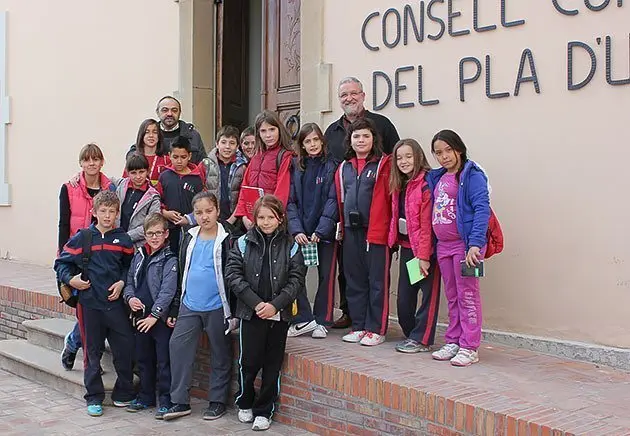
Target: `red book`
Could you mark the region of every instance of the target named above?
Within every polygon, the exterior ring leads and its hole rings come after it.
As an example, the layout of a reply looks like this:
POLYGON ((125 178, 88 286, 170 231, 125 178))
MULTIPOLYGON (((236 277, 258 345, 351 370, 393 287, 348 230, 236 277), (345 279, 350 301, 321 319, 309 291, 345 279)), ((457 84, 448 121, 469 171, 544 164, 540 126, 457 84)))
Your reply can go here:
POLYGON ((256 201, 264 195, 264 189, 260 188, 248 186, 241 186, 239 197, 243 199, 245 206, 246 214, 247 218, 254 222, 253 212, 256 201))

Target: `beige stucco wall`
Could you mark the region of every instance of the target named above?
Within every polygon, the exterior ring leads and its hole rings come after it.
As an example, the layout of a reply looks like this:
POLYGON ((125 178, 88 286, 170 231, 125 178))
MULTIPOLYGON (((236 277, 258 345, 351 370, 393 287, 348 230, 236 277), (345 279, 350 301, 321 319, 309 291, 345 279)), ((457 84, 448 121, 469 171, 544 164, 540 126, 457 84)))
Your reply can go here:
MULTIPOLYGON (((424 67, 425 99, 440 98, 440 105, 420 107, 417 102, 417 69, 400 77, 409 88, 401 93, 401 101, 416 101, 414 108, 397 109, 393 99, 382 112, 394 122, 402 137, 415 137, 429 153, 431 136, 444 127, 458 131, 470 149, 470 156, 486 168, 493 188, 492 203, 502 223, 506 238, 505 252, 487 262, 487 278, 482 280, 484 326, 488 328, 625 347, 630 347, 630 327, 626 319, 630 302, 630 211, 625 180, 630 152, 627 146, 630 87, 606 85, 604 44, 597 46, 595 37, 613 37, 614 79, 628 77, 630 4, 617 9, 617 1, 601 12, 588 11, 581 0, 566 0, 559 2, 567 9, 579 8, 579 14, 570 18, 555 11, 551 1, 507 1, 507 20, 525 19, 527 24, 509 29, 500 26, 500 0, 480 2, 480 25, 498 24, 498 30, 482 33, 472 31, 472 2, 454 1, 452 5, 463 14, 454 20, 455 29, 471 28, 471 35, 416 42, 411 32, 408 46, 401 43, 393 50, 382 46, 380 18, 390 6, 402 13, 405 4, 411 4, 418 18, 419 3, 396 0, 323 0, 323 7, 304 0, 302 18, 308 9, 309 24, 303 22, 303 38, 316 38, 316 33, 308 32, 323 23, 321 54, 317 42, 302 43, 314 50, 310 55, 302 51, 302 104, 307 119, 321 121, 324 127, 339 116, 335 85, 342 76, 357 75, 365 84, 368 109, 372 104, 372 71, 383 70, 394 81, 395 68, 407 65, 424 67), (476 56, 483 65, 486 53, 492 56, 492 91, 513 91, 523 49, 532 49, 542 92, 537 96, 531 84, 523 84, 520 96, 490 101, 485 95, 485 66, 479 81, 466 87, 466 103, 459 102, 458 67, 461 57, 476 56), (575 39, 592 45, 599 65, 591 84, 578 91, 567 91, 567 43, 575 39), (319 62, 332 65, 332 113, 326 111, 326 103, 321 103, 322 67, 315 68, 319 62), (367 25, 367 40, 382 47, 376 52, 365 49, 360 34, 363 21, 374 10, 382 15, 367 25)), ((588 72, 588 55, 576 49, 575 78, 580 81, 588 72)), ((446 2, 434 5, 434 16, 447 17, 446 2)), ((427 32, 435 33, 439 28, 427 20, 427 32)))
POLYGON ((11 185, 12 205, 0 208, 0 254, 5 257, 43 264, 52 264, 56 249, 59 186, 78 170, 78 151, 85 143, 93 141, 102 146, 107 160, 104 170, 107 174, 121 175, 125 151, 135 139, 138 126, 144 118, 155 116, 154 110, 157 99, 178 89, 179 28, 178 4, 170 0, 66 0, 60 1, 38 0, 0 0, 0 10, 8 12, 7 49, 7 91, 11 99, 11 122, 7 131, 8 180, 11 185))

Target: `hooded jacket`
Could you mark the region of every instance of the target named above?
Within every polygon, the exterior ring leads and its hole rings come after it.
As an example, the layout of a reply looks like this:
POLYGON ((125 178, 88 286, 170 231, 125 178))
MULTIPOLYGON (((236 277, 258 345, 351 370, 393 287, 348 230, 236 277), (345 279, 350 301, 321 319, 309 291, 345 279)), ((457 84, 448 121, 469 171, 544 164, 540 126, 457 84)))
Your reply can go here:
POLYGON ((391 215, 391 198, 389 192, 389 180, 391 168, 391 160, 389 155, 385 155, 380 158, 374 157, 367 162, 361 173, 357 174, 358 163, 356 158, 342 162, 336 172, 335 181, 341 228, 349 227, 348 216, 349 211, 358 211, 361 216, 363 227, 367 227, 367 242, 383 245, 387 245, 390 219, 391 215))
POLYGON ((126 285, 123 294, 124 300, 128 303, 129 299, 135 297, 137 289, 140 286, 139 279, 141 268, 145 268, 145 272, 144 276, 154 303, 149 312, 159 319, 166 320, 169 313, 169 309, 172 302, 177 291, 178 281, 178 277, 177 258, 171 251, 169 246, 166 244, 156 252, 149 254, 149 250, 145 247, 140 247, 134 256, 128 273, 126 285))
MULTIPOLYGON (((131 216, 127 233, 136 247, 141 247, 145 244, 144 227, 144 221, 146 217, 153 213, 160 213, 161 207, 161 201, 159 192, 147 182, 148 188, 136 206, 131 216)), ((126 178, 121 181, 116 190, 116 193, 122 206, 131 182, 129 178, 126 178)), ((116 222, 116 226, 120 226, 120 214, 116 222)))
MULTIPOLYGON (((230 296, 226 288, 224 277, 224 272, 226 268, 226 263, 229 250, 230 236, 221 223, 218 223, 218 228, 214 246, 213 256, 215 273, 215 277, 223 309, 224 316, 226 320, 232 318, 232 309, 230 303, 230 296)), ((171 307, 171 317, 177 317, 180 306, 186 291, 186 283, 193 251, 197 241, 201 227, 197 226, 190 229, 185 233, 181 244, 178 263, 180 279, 178 282, 177 292, 171 307)))
MULTIPOLYGON (((237 302, 235 316, 242 319, 249 320, 254 316, 256 306, 264 300, 258 292, 264 254, 264 250, 268 249, 265 239, 257 227, 253 227, 244 235, 240 237, 235 245, 229 252, 225 275, 227 285, 230 290, 238 298, 237 302)), ((291 303, 297 298, 298 292, 304 292, 306 271, 303 257, 298 245, 285 231, 279 230, 273 236, 270 242, 271 246, 269 272, 272 291, 272 298, 269 302, 281 313, 281 320, 288 322, 293 318, 291 311, 291 303)))
MULTIPOLYGON (((415 257, 424 260, 429 260, 433 252, 432 229, 432 195, 427 182, 425 180, 425 172, 421 171, 411 180, 407 184, 405 198, 405 214, 410 247, 415 257)), ((400 192, 396 191, 392 193, 391 211, 392 211, 389 230, 388 244, 390 248, 396 245, 398 237, 398 226, 400 206, 400 192)))
MULTIPOLYGON (((229 170, 228 181, 230 189, 230 216, 236 208, 240 190, 247 164, 247 160, 241 152, 237 150, 234 160, 229 170)), ((205 185, 207 190, 211 192, 217 197, 219 204, 221 204, 221 180, 219 162, 218 151, 215 147, 202 162, 206 175, 205 185)))
MULTIPOLYGON (((472 246, 483 248, 487 243, 487 233, 490 216, 490 205, 488 179, 482 168, 469 159, 465 164, 459 176, 459 188, 456 205, 456 221, 458 231, 466 245, 466 251, 472 246)), ((446 169, 442 168, 429 171, 427 179, 432 197, 439 180, 446 173, 446 169)))
POLYGON ((292 164, 291 185, 287 210, 288 225, 289 233, 294 236, 302 232, 309 237, 314 233, 322 240, 333 242, 335 237, 335 227, 339 219, 339 213, 334 182, 335 174, 338 164, 332 157, 328 158, 324 157, 321 161, 310 160, 312 164, 317 165, 315 184, 310 186, 304 186, 304 171, 299 166, 299 157, 294 157, 292 164), (304 189, 313 190, 314 205, 313 203, 311 216, 305 216, 305 207, 303 195, 304 189))

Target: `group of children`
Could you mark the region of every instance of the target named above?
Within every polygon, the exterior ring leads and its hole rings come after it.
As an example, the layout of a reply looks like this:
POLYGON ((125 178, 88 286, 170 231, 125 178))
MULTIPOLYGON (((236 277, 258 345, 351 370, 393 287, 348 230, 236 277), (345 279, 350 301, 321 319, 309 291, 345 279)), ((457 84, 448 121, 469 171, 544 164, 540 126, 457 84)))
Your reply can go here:
MULTIPOLYGON (((445 345, 431 355, 437 360, 450 360, 454 366, 475 364, 481 335, 481 309, 478 277, 461 275, 465 267, 476 269, 483 262, 490 211, 487 177, 480 167, 468 159, 466 146, 456 133, 445 129, 434 136, 430 147, 441 168, 433 171, 419 143, 411 138, 398 141, 391 156, 383 153, 379 135, 370 119, 358 119, 347 128, 345 161, 339 163, 329 155, 325 138, 317 124, 307 123, 300 129, 293 149, 288 133, 274 112, 265 111, 257 116, 253 127, 240 134, 236 128, 226 125, 217 132, 216 145, 207 158, 194 164, 188 140, 179 138, 163 151, 159 124, 149 119, 141 125, 135 152, 128 156, 124 178, 110 180, 100 172, 104 159, 99 147, 90 143, 80 152, 81 175, 62 187, 60 198, 60 254, 54 265, 59 280, 78 291, 77 319, 84 352, 86 398, 89 415, 101 416, 104 393, 100 365, 105 339, 110 343, 118 378, 112 394, 113 404, 133 412, 157 405, 156 419, 168 420, 191 414, 189 392, 199 335, 204 330, 210 343, 209 405, 202 418, 215 420, 225 414, 229 393, 231 358, 230 332, 238 328, 240 348, 237 403, 239 421, 252 424, 254 431, 269 428, 279 391, 279 378, 287 338, 310 332, 314 338, 325 338, 332 322, 338 250, 342 250, 352 330, 341 339, 346 342, 372 346, 384 343, 388 325, 391 254, 400 249, 398 318, 406 339, 395 347, 405 353, 429 351, 434 342, 441 276, 448 301, 449 321, 445 345), (312 309, 305 292, 306 265, 318 265, 318 288, 312 309), (92 246, 86 263, 84 234, 77 230, 89 226, 92 246), (135 360, 140 375, 140 393, 134 394, 132 366, 135 360), (257 189, 261 196, 253 204, 242 194, 243 189, 257 189), (254 379, 263 370, 260 393, 254 394, 254 379), (419 276, 414 278, 409 265, 416 262, 419 276), (418 309, 418 291, 423 297, 418 309)), ((76 355, 65 351, 61 362, 71 370, 76 355)))

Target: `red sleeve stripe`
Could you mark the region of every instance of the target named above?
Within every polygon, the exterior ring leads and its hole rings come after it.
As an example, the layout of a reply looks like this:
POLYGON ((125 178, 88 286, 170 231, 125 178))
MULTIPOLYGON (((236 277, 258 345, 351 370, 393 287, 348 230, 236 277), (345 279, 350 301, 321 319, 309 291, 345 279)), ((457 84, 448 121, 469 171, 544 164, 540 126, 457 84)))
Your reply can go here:
POLYGON ((92 248, 93 251, 98 251, 103 250, 108 251, 121 252, 124 254, 133 254, 134 251, 132 247, 124 247, 115 245, 107 244, 103 244, 101 245, 94 245, 92 248))
POLYGON ((63 251, 64 251, 71 255, 78 255, 82 253, 82 247, 74 248, 69 247, 67 244, 63 247, 63 251))

